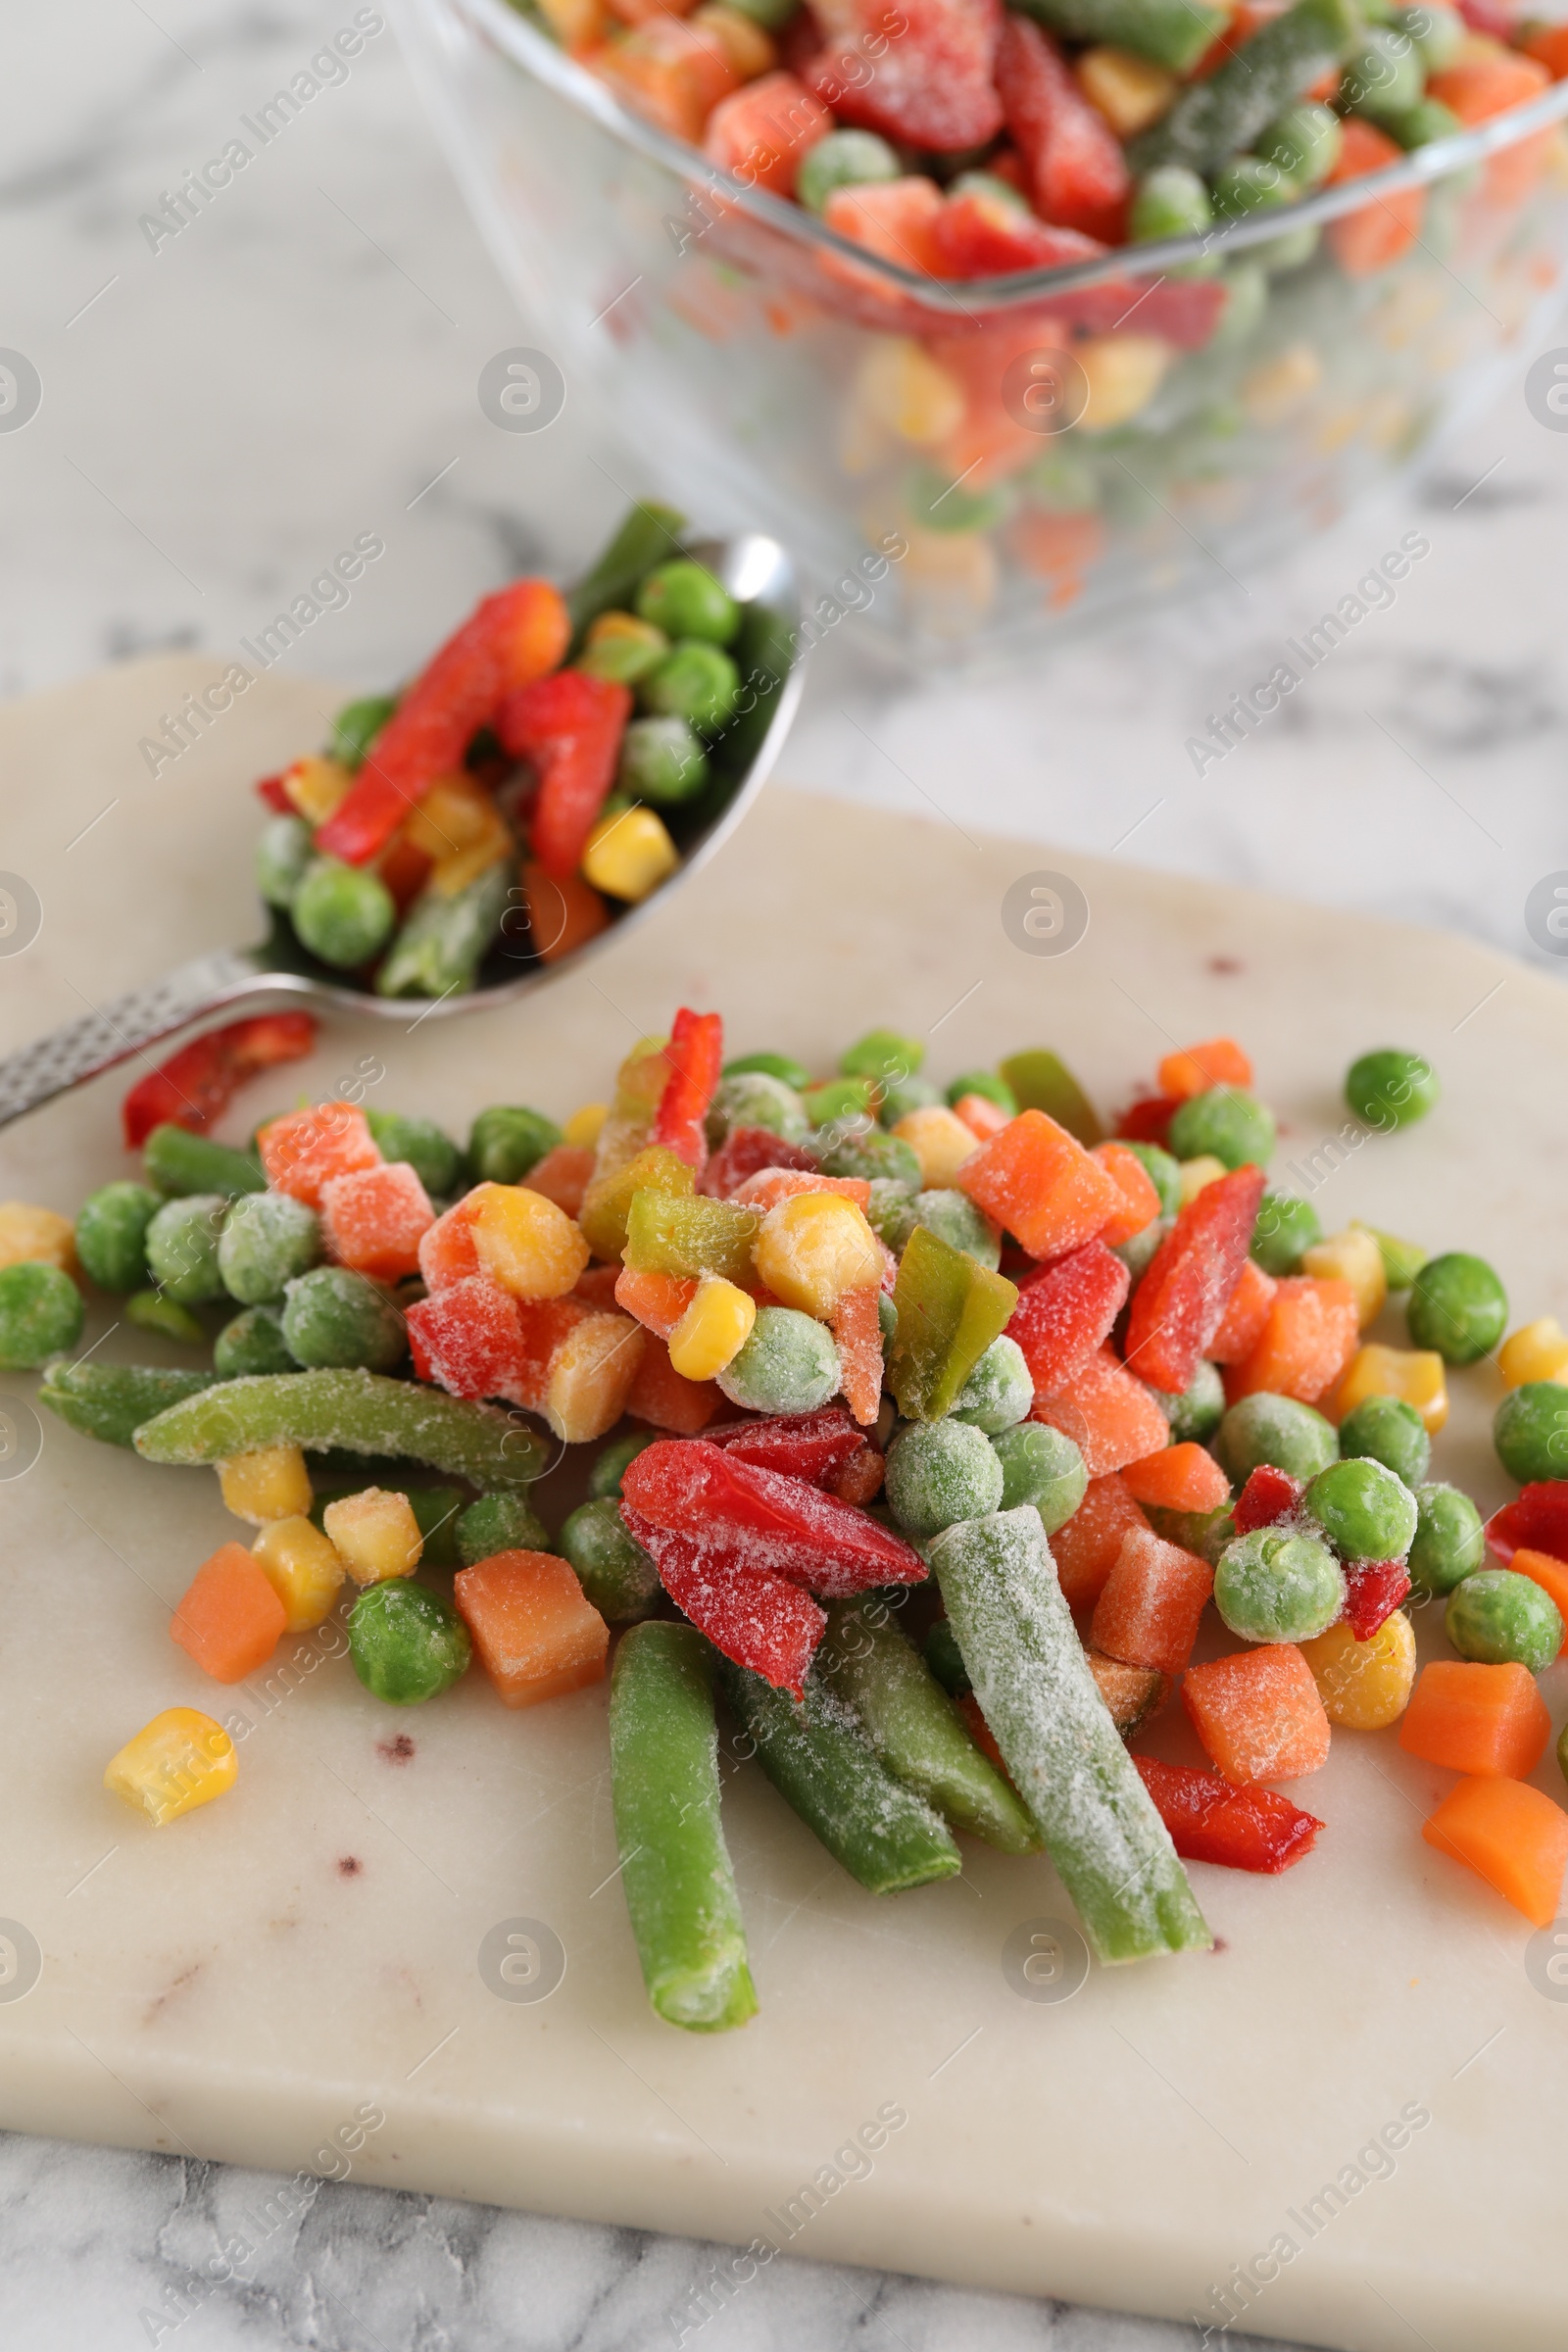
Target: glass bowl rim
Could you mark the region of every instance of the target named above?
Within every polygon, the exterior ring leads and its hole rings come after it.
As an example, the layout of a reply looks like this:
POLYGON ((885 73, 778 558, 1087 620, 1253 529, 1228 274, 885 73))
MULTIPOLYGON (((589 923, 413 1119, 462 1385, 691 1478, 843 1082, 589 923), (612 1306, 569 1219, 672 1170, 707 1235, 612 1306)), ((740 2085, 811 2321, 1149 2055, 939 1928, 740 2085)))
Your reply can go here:
MULTIPOLYGON (((924 310, 973 319, 976 305, 991 313, 1039 304, 1053 296, 1115 280, 1160 278, 1339 218, 1403 191, 1428 185, 1561 122, 1568 113, 1568 78, 1553 83, 1536 99, 1406 154, 1399 162, 1203 234, 1115 247, 1081 262, 969 280, 940 280, 891 263, 830 229, 803 206, 747 184, 689 145, 644 122, 508 0, 404 0, 404 4, 433 21, 456 15, 504 55, 620 141, 731 210, 816 255, 833 254, 879 282, 889 295, 915 300, 924 310)), ((694 214, 694 235, 710 223, 694 214)))

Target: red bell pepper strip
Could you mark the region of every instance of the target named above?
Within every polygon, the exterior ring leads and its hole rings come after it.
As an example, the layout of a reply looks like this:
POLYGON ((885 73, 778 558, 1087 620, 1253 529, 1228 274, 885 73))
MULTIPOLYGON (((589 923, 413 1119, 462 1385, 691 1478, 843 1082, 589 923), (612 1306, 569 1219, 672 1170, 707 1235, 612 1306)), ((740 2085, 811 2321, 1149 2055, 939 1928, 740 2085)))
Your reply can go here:
POLYGON ((1368 1641, 1399 1606, 1411 1590, 1411 1580, 1403 1563, 1397 1560, 1351 1563, 1346 1569, 1347 1595, 1344 1614, 1357 1642, 1368 1641))
POLYGON ((1117 1139, 1152 1144, 1165 1149, 1170 1121, 1180 1106, 1179 1099, 1157 1096, 1139 1099, 1120 1117, 1115 1130, 1117 1139))
POLYGON ((1263 1874, 1279 1874, 1311 1850, 1322 1822, 1276 1792, 1260 1786, 1239 1788, 1202 1771, 1136 1755, 1133 1762, 1181 1857, 1263 1874))
POLYGON ((256 780, 255 791, 264 804, 277 813, 286 814, 296 813, 284 789, 281 771, 256 780))
POLYGON ((1090 1362, 1107 1337, 1127 1297, 1131 1279, 1127 1265, 1098 1239, 1056 1259, 1025 1280, 1004 1335, 1014 1341, 1023 1352, 1039 1397, 1057 1392, 1090 1362))
POLYGON ((707 1163, 699 1189, 707 1196, 728 1200, 751 1176, 768 1168, 784 1168, 807 1173, 815 1172, 818 1164, 812 1153, 766 1129, 740 1127, 732 1129, 721 1148, 707 1163))
POLYGON ((548 582, 525 578, 486 598, 433 658, 376 737, 347 795, 317 834, 317 845, 323 854, 360 865, 376 856, 436 777, 460 770, 472 736, 493 719, 509 694, 557 667, 569 644, 570 620, 559 592, 548 582))
POLYGON ((1233 1514, 1236 1535, 1240 1536, 1276 1523, 1298 1505, 1304 1491, 1302 1483, 1273 1465, 1261 1464, 1251 1471, 1235 1504, 1233 1514))
POLYGON ((183 1048, 134 1085, 122 1100, 122 1116, 126 1148, 138 1149, 155 1126, 171 1122, 195 1133, 204 1133, 223 1111, 240 1086, 262 1070, 302 1056, 311 1051, 317 1035, 316 1017, 303 1011, 253 1016, 207 1033, 183 1048))
POLYGON ((800 1481, 735 1458, 732 1452, 705 1440, 665 1440, 649 1446, 629 1465, 622 1482, 622 1498, 652 1525, 710 1540, 722 1539, 735 1557, 832 1597, 845 1597, 882 1584, 915 1584, 925 1580, 927 1568, 911 1547, 865 1513, 800 1481))
POLYGON ((777 1472, 836 1494, 843 1470, 856 1456, 872 1450, 858 1425, 843 1406, 830 1405, 814 1412, 736 1423, 708 1432, 708 1437, 732 1459, 777 1472))
POLYGON ((576 874, 592 829, 614 781, 621 739, 632 709, 632 695, 625 685, 568 667, 534 681, 509 696, 496 716, 496 731, 509 754, 533 760, 541 781, 528 822, 534 858, 549 876, 562 882, 576 874))
POLYGON ((827 1624, 826 1613, 800 1588, 748 1556, 744 1544, 718 1531, 697 1534, 653 1525, 623 1499, 621 1512, 629 1534, 653 1556, 665 1590, 686 1616, 727 1657, 801 1699, 808 1671, 827 1624))
POLYGON ((1200 1358, 1217 1331, 1245 1266, 1265 1180, 1263 1170, 1250 1163, 1205 1186, 1182 1211, 1148 1267, 1133 1296, 1125 1354, 1126 1364, 1141 1380, 1165 1393, 1180 1395, 1189 1387, 1200 1358))
POLYGON ((718 1013, 699 1014, 685 1007, 678 1008, 664 1056, 671 1067, 655 1114, 652 1143, 669 1149, 701 1174, 708 1158, 705 1119, 720 1077, 723 1052, 722 1018, 718 1013))
POLYGON ((1514 1500, 1500 1507, 1486 1524, 1484 1532, 1490 1550, 1506 1567, 1518 1548, 1536 1549, 1568 1563, 1568 1479, 1527 1483, 1514 1500))
POLYGON ((1040 26, 1019 16, 1007 15, 997 51, 996 85, 1011 137, 1025 164, 1035 210, 1046 222, 1113 244, 1121 242, 1133 180, 1122 147, 1105 118, 1085 98, 1059 51, 1040 26))

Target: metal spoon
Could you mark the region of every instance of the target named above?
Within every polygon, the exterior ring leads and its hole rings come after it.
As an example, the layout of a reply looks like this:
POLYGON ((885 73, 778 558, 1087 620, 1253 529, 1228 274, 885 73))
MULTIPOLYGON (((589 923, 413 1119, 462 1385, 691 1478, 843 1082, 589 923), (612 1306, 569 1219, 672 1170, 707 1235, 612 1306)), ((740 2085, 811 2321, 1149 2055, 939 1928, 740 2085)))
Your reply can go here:
MULTIPOLYGON (((0 1128, 176 1032, 225 1010, 270 995, 407 1023, 415 998, 381 999, 308 956, 280 919, 271 936, 252 948, 216 951, 184 964, 0 1060, 0 1128)), ((794 644, 803 614, 796 567, 780 544, 761 534, 747 535, 688 544, 688 552, 720 579, 775 648, 773 660, 743 668, 743 689, 765 668, 767 684, 753 685, 754 707, 731 725, 717 759, 727 750, 737 764, 728 796, 684 846, 681 866, 662 887, 571 955, 546 965, 529 945, 493 950, 475 990, 426 1002, 423 1017, 449 1017, 510 1002, 579 966, 614 940, 710 858, 738 824, 770 773, 794 717, 802 686, 800 663, 778 659, 776 649, 794 644)))

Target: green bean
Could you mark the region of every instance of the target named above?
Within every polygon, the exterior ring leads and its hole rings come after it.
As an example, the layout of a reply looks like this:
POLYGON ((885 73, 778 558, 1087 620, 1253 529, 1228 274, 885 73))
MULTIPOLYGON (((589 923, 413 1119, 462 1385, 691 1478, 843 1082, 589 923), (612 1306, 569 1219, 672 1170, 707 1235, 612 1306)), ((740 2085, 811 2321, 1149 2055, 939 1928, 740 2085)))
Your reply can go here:
POLYGON ((547 1444, 536 1432, 499 1407, 452 1397, 431 1388, 356 1369, 329 1369, 222 1382, 157 1414, 137 1430, 136 1448, 148 1460, 177 1464, 211 1464, 264 1446, 294 1444, 311 1450, 342 1448, 366 1455, 412 1458, 483 1490, 507 1490, 527 1485, 544 1473, 547 1444))
POLYGON ((173 1124, 164 1122, 150 1132, 143 1147, 143 1166, 149 1184, 166 1196, 186 1196, 217 1192, 229 1197, 266 1191, 267 1179, 256 1154, 234 1151, 173 1124))
POLYGON ((586 574, 564 594, 575 645, 593 619, 605 611, 630 609, 638 586, 648 572, 678 550, 687 518, 674 509, 652 502, 634 504, 614 535, 586 574))
POLYGON ((1108 44, 1148 58, 1181 75, 1194 66, 1229 21, 1226 10, 1208 0, 1023 0, 1024 12, 1054 31, 1074 40, 1108 44))
POLYGON ((1182 163, 1209 178, 1236 154, 1247 149, 1280 112, 1337 65, 1359 30, 1359 19, 1347 0, 1296 0, 1296 5, 1262 24, 1211 76, 1188 85, 1163 118, 1133 142, 1128 152, 1132 169, 1140 173, 1165 164, 1182 163))
POLYGON ((441 997, 473 989, 479 965, 495 938, 515 878, 515 862, 510 856, 499 860, 460 892, 448 897, 428 886, 407 914, 375 977, 376 992, 385 997, 441 997))
POLYGON ((135 1430, 171 1405, 214 1386, 217 1376, 206 1371, 69 1362, 63 1359, 47 1367, 37 1399, 75 1430, 104 1442, 131 1449, 135 1430))
POLYGON ((206 1344, 207 1334, 203 1325, 191 1309, 164 1292, 145 1288, 126 1297, 122 1310, 124 1320, 136 1328, 186 1346, 200 1347, 206 1344))

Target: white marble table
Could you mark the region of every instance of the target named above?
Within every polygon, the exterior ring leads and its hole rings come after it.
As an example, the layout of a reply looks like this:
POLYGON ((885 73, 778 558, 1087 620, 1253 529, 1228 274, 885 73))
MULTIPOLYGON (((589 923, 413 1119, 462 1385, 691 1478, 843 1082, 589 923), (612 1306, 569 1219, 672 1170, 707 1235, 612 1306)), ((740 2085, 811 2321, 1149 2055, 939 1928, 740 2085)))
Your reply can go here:
MULTIPOLYGON (((517 338, 516 318, 462 209, 386 31, 368 42, 349 76, 177 239, 150 252, 137 218, 352 13, 298 1, 77 0, 73 10, 10 10, 0 31, 0 343, 25 351, 45 381, 44 407, 25 432, 0 437, 0 692, 22 692, 158 647, 231 647, 360 531, 379 532, 388 553, 288 657, 323 678, 396 676, 455 610, 509 567, 571 556, 614 515, 619 493, 594 462, 592 420, 572 405, 547 435, 498 434, 473 399, 483 361, 517 338)), ((896 808, 949 809, 965 822, 1464 929, 1535 958, 1521 916, 1531 883, 1568 861, 1561 812, 1568 711, 1560 584, 1568 444, 1531 421, 1520 391, 1528 351, 1503 398, 1457 440, 1427 479, 1252 586, 999 682, 900 685, 866 662, 851 619, 819 656, 788 767, 793 780, 896 808), (1431 557, 1264 731, 1198 781, 1182 747, 1205 715, 1412 525, 1431 538, 1431 557)), ((677 2241, 331 2185, 206 2301, 180 2301, 183 2282, 273 2183, 232 2170, 0 2137, 0 2325, 8 2352, 170 2343, 197 2352, 260 2342, 350 2348, 614 2352, 678 2340, 668 2315, 702 2279, 709 2250, 677 2241)), ((779 2262, 741 2307, 684 2338, 716 2352, 778 2346, 1139 2352, 1192 2338, 1179 2328, 798 2262, 779 2262)))

